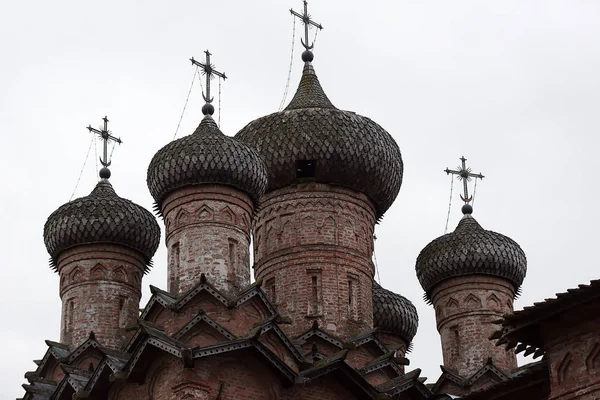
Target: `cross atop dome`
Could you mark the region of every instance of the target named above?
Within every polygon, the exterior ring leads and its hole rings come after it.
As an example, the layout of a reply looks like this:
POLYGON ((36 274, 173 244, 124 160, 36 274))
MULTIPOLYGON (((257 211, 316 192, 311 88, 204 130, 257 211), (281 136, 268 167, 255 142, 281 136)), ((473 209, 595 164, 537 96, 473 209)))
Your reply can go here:
POLYGON ((301 43, 306 50, 302 53, 302 60, 306 62, 310 62, 315 58, 311 50, 314 46, 314 42, 311 44, 309 44, 309 40, 308 33, 311 26, 313 26, 322 31, 323 27, 320 23, 318 23, 312 20, 308 12, 307 0, 304 0, 304 10, 303 15, 299 13, 290 8, 290 13, 296 17, 300 18, 304 26, 304 39, 305 40, 301 39, 301 43))
POLYGON ((472 169, 466 166, 467 159, 463 157, 460 158, 462 164, 455 170, 451 170, 447 168, 443 171, 450 175, 457 175, 458 179, 463 181, 463 191, 464 195, 459 195, 465 204, 462 209, 464 214, 472 214, 472 207, 469 203, 472 201, 473 197, 469 196, 468 187, 468 183, 472 178, 479 179, 483 179, 484 177, 481 173, 477 174, 471 173, 472 169))
POLYGON ((100 162, 103 166, 99 173, 101 179, 109 179, 111 175, 111 171, 107 168, 111 165, 111 160, 108 159, 108 142, 112 141, 116 143, 121 144, 122 143, 121 139, 114 136, 110 133, 112 132, 108 130, 108 122, 107 115, 102 119, 104 123, 101 129, 92 128, 90 124, 87 128, 89 132, 93 133, 98 135, 103 142, 103 155, 100 159, 100 162))
POLYGON ((203 92, 203 97, 206 103, 202 108, 203 115, 212 115, 214 112, 214 106, 211 104, 214 98, 210 95, 210 82, 213 78, 213 74, 225 80, 227 79, 225 73, 220 72, 215 69, 211 62, 210 56, 212 55, 207 49, 205 52, 205 62, 203 63, 197 61, 192 57, 190 60, 192 64, 198 67, 202 70, 202 74, 206 76, 206 96, 203 92))

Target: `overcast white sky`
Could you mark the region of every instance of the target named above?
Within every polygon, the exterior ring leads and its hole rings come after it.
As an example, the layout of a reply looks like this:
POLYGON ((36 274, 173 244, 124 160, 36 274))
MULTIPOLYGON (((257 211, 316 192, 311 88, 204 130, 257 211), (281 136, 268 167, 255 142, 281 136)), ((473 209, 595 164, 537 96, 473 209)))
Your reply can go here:
MULTIPOLYGON (((595 0, 409 1, 312 0, 309 5, 312 16, 326 27, 317 38, 314 64, 326 93, 337 107, 369 116, 392 134, 402 150, 405 167, 404 182, 398 198, 377 229, 376 255, 383 285, 412 299, 420 314, 420 324, 409 368, 421 368, 430 381, 437 379, 442 356, 432 308, 422 301, 422 290, 414 274, 415 258, 427 243, 444 232, 450 182, 443 169, 456 166, 463 154, 471 167, 487 176, 478 186, 474 215, 483 227, 506 234, 519 242, 528 256, 528 272, 517 309, 597 277, 598 167, 600 84, 600 2, 595 0)), ((145 183, 147 165, 155 152, 172 139, 194 71, 187 58, 203 58, 202 50, 211 49, 214 64, 230 78, 223 85, 222 131, 231 136, 254 118, 276 111, 284 91, 290 58, 292 21, 288 8, 302 9, 301 0, 210 1, 0 1, 0 118, 2 182, 0 216, 1 269, 0 398, 22 396, 23 373, 36 368, 31 360, 44 356, 44 339, 58 340, 60 313, 57 275, 49 269, 42 237, 43 224, 50 213, 70 198, 91 139, 86 125, 98 126, 106 113, 111 121, 110 129, 125 142, 114 151, 111 181, 119 194, 151 210, 152 200, 145 183)), ((144 278, 144 305, 149 297, 148 284, 166 288, 166 251, 161 244, 152 272, 144 278)), ((201 94, 196 84, 179 135, 191 133, 201 118, 201 94)), ((93 150, 75 196, 86 196, 97 182, 93 150)), ((290 93, 295 90, 302 67, 297 43, 290 93)), ((460 217, 460 202, 455 197, 450 222, 452 230, 460 217)))

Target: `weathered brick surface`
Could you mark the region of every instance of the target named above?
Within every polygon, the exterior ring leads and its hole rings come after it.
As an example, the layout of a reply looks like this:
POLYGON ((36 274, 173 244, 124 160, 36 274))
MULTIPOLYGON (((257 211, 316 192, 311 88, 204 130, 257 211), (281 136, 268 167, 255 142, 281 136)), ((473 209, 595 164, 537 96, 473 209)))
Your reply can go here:
POLYGON ((103 244, 92 245, 78 246, 61 253, 57 263, 60 276, 60 296, 62 300, 61 333, 61 342, 74 349, 88 338, 91 331, 95 333, 99 343, 108 348, 121 349, 133 334, 124 328, 135 325, 139 312, 139 303, 141 295, 141 281, 145 266, 144 257, 139 253, 123 246, 103 244))
POLYGON ((305 332, 316 319, 322 328, 341 338, 348 338, 359 332, 371 329, 373 321, 372 286, 374 268, 371 258, 373 250, 373 233, 375 221, 375 209, 366 196, 352 190, 324 184, 307 183, 276 190, 264 196, 254 227, 255 277, 263 280, 263 287, 282 315, 291 317, 293 323, 285 328, 291 336, 305 332))
POLYGON ((346 385, 331 378, 327 377, 305 385, 288 386, 283 384, 280 376, 262 360, 249 351, 242 351, 231 354, 197 360, 193 369, 184 369, 181 360, 168 355, 157 358, 149 368, 144 381, 140 385, 133 382, 112 386, 109 398, 116 400, 147 399, 173 400, 186 399, 215 399, 220 394, 222 399, 233 400, 348 400, 358 398, 346 385))
POLYGON ((495 365, 507 373, 517 368, 515 352, 508 352, 502 347, 497 347, 489 338, 498 327, 490 322, 499 319, 505 314, 513 311, 514 286, 508 281, 497 277, 481 275, 471 275, 460 277, 450 278, 436 286, 432 291, 431 299, 435 308, 437 327, 441 337, 444 365, 448 368, 457 372, 460 376, 468 378, 485 365, 487 359, 491 357, 495 365))
POLYGON ((600 315, 600 304, 587 304, 582 306, 573 313, 565 313, 553 319, 543 323, 541 329, 544 338, 546 354, 549 366, 551 389, 550 400, 569 400, 573 399, 594 400, 600 399, 600 319, 589 317, 600 315))
POLYGON ((248 195, 232 187, 221 185, 199 185, 180 189, 168 195, 161 205, 166 227, 166 243, 168 250, 168 289, 171 293, 182 294, 199 282, 201 272, 205 274, 214 286, 227 293, 237 292, 250 283, 249 259, 250 231, 252 212, 252 201, 248 195))

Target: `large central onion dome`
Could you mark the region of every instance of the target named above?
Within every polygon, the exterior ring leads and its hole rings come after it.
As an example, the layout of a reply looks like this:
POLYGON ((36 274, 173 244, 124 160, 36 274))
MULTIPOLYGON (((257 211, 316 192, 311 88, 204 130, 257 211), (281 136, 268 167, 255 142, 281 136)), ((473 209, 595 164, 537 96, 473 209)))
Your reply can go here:
POLYGON ((520 246, 513 240, 506 236, 492 231, 484 230, 470 214, 470 207, 463 207, 464 215, 454 232, 442 236, 434 240, 423 249, 417 258, 416 267, 417 276, 428 297, 434 286, 446 279, 459 276, 479 274, 498 276, 506 279, 513 284, 517 293, 526 275, 526 256, 520 246))
POLYGON ((411 301, 404 297, 381 287, 377 282, 373 281, 373 326, 385 332, 389 332, 398 335, 405 341, 407 346, 410 344, 416 334, 418 326, 418 316, 416 308, 411 301))
POLYGON ((160 228, 154 216, 144 208, 126 199, 119 197, 107 179, 102 179, 88 196, 76 199, 65 204, 60 207, 50 215, 44 227, 44 240, 47 250, 51 257, 51 265, 56 268, 58 257, 64 251, 75 246, 88 244, 107 243, 122 245, 137 251, 144 256, 148 265, 158 247, 160 239, 160 228))
POLYGON ((342 111, 333 106, 325 94, 310 62, 306 62, 298 89, 293 99, 284 110, 263 117, 251 122, 237 134, 236 138, 258 151, 263 157, 267 167, 269 180, 268 191, 307 181, 312 181, 343 186, 362 192, 370 198, 377 210, 377 217, 381 217, 394 201, 402 184, 403 166, 400 150, 392 137, 380 126, 368 118, 349 111, 342 111))
POLYGON ((246 192, 256 204, 264 192, 267 184, 267 173, 259 154, 244 144, 222 133, 211 116, 207 113, 193 134, 184 137, 171 142, 158 151, 152 159, 147 171, 147 185, 160 210, 162 202, 168 194, 175 190, 186 186, 213 183, 230 185, 246 192))

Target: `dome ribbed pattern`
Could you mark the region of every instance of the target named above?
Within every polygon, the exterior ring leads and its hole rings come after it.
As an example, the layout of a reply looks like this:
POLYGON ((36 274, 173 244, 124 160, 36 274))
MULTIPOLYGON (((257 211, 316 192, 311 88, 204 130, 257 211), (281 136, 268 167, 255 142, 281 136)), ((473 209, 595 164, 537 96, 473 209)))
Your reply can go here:
POLYGON ((492 275, 504 278, 513 283, 517 292, 520 287, 526 274, 526 255, 516 242, 504 235, 483 229, 473 217, 467 214, 462 218, 454 232, 442 236, 434 240, 423 249, 417 258, 416 267, 417 276, 428 297, 434 286, 446 279, 453 277, 474 274, 492 275))
POLYGON ((373 283, 373 309, 374 327, 378 328, 382 331, 393 333, 398 335, 405 340, 408 346, 416 334, 418 327, 418 316, 416 308, 411 301, 400 295, 383 288, 375 280, 373 283))
POLYGON ((244 144, 223 134, 210 116, 205 116, 193 134, 173 141, 158 151, 152 159, 147 171, 147 185, 159 208, 167 195, 175 190, 186 186, 209 183, 224 184, 233 186, 247 193, 256 204, 265 191, 267 184, 267 172, 259 154, 244 144))
POLYGON ((370 119, 348 111, 339 110, 333 106, 323 91, 311 65, 307 63, 296 94, 288 106, 283 111, 271 114, 251 122, 237 134, 236 138, 256 150, 262 155, 268 170, 269 182, 267 192, 307 180, 344 186, 363 193, 369 197, 376 207, 378 218, 382 216, 394 201, 400 189, 403 175, 403 163, 399 147, 389 133, 370 119), (298 178, 296 161, 316 161, 315 176, 298 178))
POLYGON ((44 226, 44 240, 47 250, 51 257, 51 265, 55 267, 59 255, 64 251, 72 247, 85 244, 106 243, 122 245, 138 251, 145 257, 148 266, 160 242, 160 228, 155 218, 150 212, 129 200, 119 197, 115 192, 111 184, 106 180, 101 180, 88 196, 76 199, 67 203, 60 207, 50 215, 44 226))

